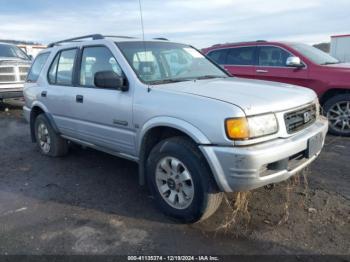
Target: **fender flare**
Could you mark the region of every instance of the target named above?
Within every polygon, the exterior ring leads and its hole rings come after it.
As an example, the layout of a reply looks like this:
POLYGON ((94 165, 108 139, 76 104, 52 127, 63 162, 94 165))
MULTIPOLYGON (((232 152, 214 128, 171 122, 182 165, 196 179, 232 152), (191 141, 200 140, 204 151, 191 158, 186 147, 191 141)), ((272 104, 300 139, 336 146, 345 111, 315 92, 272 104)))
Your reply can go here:
POLYGON ((35 121, 34 114, 32 109, 36 107, 40 108, 43 111, 55 133, 59 134, 60 133, 58 128, 53 118, 52 114, 49 113, 47 108, 41 103, 37 101, 34 104, 33 102, 30 112, 30 126, 31 138, 32 142, 36 142, 35 131, 35 121))
POLYGON ((144 185, 146 180, 145 177, 146 176, 145 171, 145 165, 147 157, 145 156, 144 149, 144 144, 145 138, 147 134, 152 128, 161 127, 167 127, 176 129, 184 133, 190 137, 198 144, 210 144, 209 139, 205 136, 201 130, 189 123, 181 119, 176 118, 172 117, 167 117, 163 116, 161 117, 156 117, 149 120, 142 126, 142 128, 137 137, 136 147, 136 151, 139 157, 139 181, 140 185, 144 185))

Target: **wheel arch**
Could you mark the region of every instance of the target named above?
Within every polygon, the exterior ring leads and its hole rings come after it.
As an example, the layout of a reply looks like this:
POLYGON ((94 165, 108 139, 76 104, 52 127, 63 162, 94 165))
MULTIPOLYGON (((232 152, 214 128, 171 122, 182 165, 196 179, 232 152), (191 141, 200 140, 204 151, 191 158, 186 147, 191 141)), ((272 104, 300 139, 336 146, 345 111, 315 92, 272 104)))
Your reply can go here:
POLYGON ((323 93, 320 98, 320 104, 323 105, 329 99, 335 96, 335 95, 342 94, 350 94, 350 89, 342 88, 332 88, 323 93))
POLYGON ((37 116, 41 114, 45 114, 50 123, 50 124, 56 133, 59 133, 58 129, 54 121, 52 116, 44 105, 40 103, 36 103, 32 105, 30 113, 30 122, 29 120, 31 137, 32 142, 36 142, 35 129, 35 120, 37 116))
POLYGON ((178 119, 174 118, 160 117, 151 120, 144 125, 140 133, 137 145, 137 150, 139 157, 139 183, 143 186, 146 182, 146 174, 145 169, 146 167, 147 157, 154 146, 162 140, 171 137, 178 136, 182 136, 188 138, 196 144, 210 144, 209 140, 199 129, 185 121, 178 119))

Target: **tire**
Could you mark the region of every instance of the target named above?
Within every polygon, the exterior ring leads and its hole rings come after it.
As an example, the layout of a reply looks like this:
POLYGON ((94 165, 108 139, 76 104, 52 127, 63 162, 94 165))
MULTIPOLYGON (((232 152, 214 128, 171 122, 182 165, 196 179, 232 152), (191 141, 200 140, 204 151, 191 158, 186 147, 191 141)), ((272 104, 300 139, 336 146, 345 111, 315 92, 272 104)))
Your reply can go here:
POLYGON ((329 133, 340 136, 350 136, 350 94, 339 94, 334 96, 327 100, 324 104, 324 112, 327 117, 329 121, 329 133))
POLYGON ((182 223, 193 223, 210 217, 217 209, 221 204, 223 193, 219 191, 208 166, 206 160, 193 142, 188 139, 181 137, 173 137, 160 142, 152 149, 147 161, 147 179, 150 190, 154 197, 158 206, 164 214, 182 223))
POLYGON ((48 156, 55 157, 65 156, 68 152, 68 144, 66 140, 61 137, 55 132, 46 116, 43 114, 41 114, 36 117, 35 122, 35 134, 37 145, 41 153, 48 156))

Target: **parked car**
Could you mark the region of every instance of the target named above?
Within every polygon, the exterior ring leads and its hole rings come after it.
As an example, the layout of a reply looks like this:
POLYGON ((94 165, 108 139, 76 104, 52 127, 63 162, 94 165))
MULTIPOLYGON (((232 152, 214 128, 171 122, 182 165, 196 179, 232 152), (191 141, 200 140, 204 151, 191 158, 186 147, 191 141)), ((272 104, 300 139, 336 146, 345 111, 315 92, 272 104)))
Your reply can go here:
POLYGON ((330 123, 330 132, 336 135, 350 136, 350 64, 341 63, 336 59, 318 49, 308 45, 300 43, 276 42, 259 41, 255 42, 248 42, 216 45, 202 50, 203 52, 233 75, 240 77, 273 81, 298 85, 313 89, 318 95, 325 114, 328 118, 330 123))
POLYGON ((19 48, 14 45, 5 43, 0 43, 0 100, 7 98, 15 98, 23 96, 22 89, 23 91, 23 85, 25 81, 31 62, 30 58, 19 48))
POLYGON ((160 40, 144 41, 128 37, 105 37, 101 35, 92 35, 53 43, 37 56, 30 70, 24 90, 25 101, 24 114, 30 125, 32 140, 36 142, 42 154, 50 156, 61 156, 67 154, 69 141, 138 162, 140 184, 147 183, 158 205, 165 214, 184 222, 194 222, 210 216, 219 207, 223 192, 249 190, 285 180, 310 164, 321 151, 328 126, 327 120, 319 114, 317 96, 312 90, 287 84, 232 78, 222 69, 189 45, 160 40))

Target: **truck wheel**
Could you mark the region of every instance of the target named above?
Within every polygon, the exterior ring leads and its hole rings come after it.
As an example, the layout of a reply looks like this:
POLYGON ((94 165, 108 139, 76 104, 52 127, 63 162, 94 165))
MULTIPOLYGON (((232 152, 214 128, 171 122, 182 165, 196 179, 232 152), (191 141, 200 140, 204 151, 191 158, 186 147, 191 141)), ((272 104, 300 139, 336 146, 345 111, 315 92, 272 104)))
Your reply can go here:
POLYGON ((188 139, 181 137, 174 137, 159 142, 152 150, 147 161, 147 178, 150 189, 160 209, 167 215, 179 221, 186 223, 192 223, 207 218, 213 214, 221 204, 223 193, 219 192, 206 161, 194 143, 188 139))
POLYGON ((68 150, 68 144, 66 140, 61 137, 54 131, 49 122, 47 118, 44 114, 41 114, 36 117, 35 122, 35 133, 37 144, 42 154, 54 157, 58 157, 67 154, 68 150))
POLYGON ((343 136, 350 136, 350 94, 341 94, 334 96, 326 101, 324 105, 324 110, 327 117, 329 121, 329 131, 331 134, 343 136))

